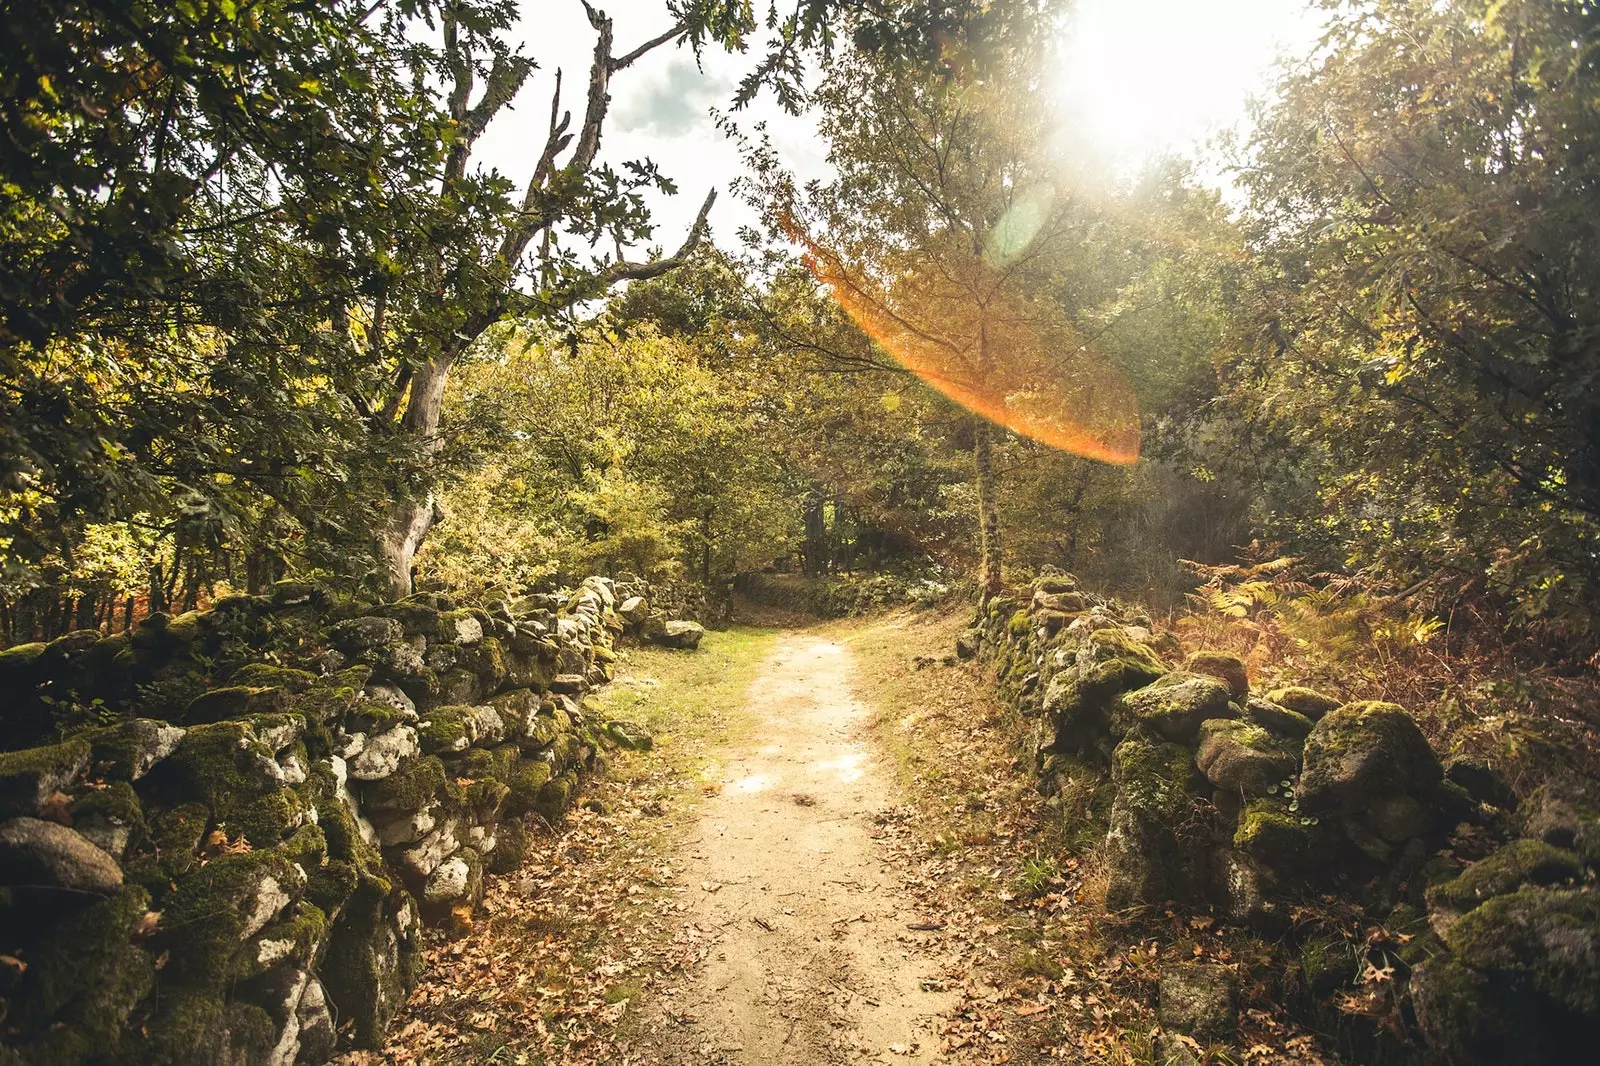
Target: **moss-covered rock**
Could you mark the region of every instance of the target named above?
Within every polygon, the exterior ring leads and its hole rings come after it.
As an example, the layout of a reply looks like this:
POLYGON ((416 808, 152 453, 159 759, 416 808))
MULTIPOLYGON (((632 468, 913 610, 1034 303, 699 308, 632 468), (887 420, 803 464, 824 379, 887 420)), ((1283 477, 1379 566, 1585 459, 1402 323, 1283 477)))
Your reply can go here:
POLYGON ((1260 796, 1297 770, 1296 753, 1284 742, 1259 725, 1234 719, 1207 719, 1199 727, 1196 763, 1214 787, 1249 796, 1260 796))
POLYGON ((1260 697, 1251 697, 1245 703, 1245 718, 1278 736, 1294 741, 1299 747, 1314 728, 1314 722, 1304 715, 1260 697))
POLYGON ((1237 1025, 1237 980, 1229 968, 1213 963, 1177 963, 1163 968, 1159 986, 1158 1018, 1163 1028, 1209 1042, 1232 1038, 1237 1025))
POLYGON ((465 751, 478 738, 477 719, 471 706, 443 706, 432 709, 418 726, 418 737, 426 754, 439 754, 465 751))
POLYGON ((283 714, 291 707, 291 692, 279 687, 252 687, 244 684, 209 690, 198 696, 186 707, 181 720, 187 725, 219 722, 224 720, 264 714, 283 714))
POLYGON ((621 720, 613 720, 605 724, 605 734, 612 742, 625 749, 639 751, 649 751, 653 746, 653 738, 649 731, 637 723, 621 720))
POLYGON ((1270 690, 1266 695, 1267 700, 1301 714, 1315 722, 1319 720, 1328 713, 1339 708, 1344 701, 1303 686, 1282 686, 1270 690))
POLYGON ((443 764, 437 756, 427 756, 408 762, 392 775, 365 785, 362 790, 363 805, 375 812, 409 812, 419 810, 429 802, 447 791, 447 778, 443 764))
POLYGON ((1573 1061, 1574 1049, 1590 1047, 1600 1034, 1600 897, 1589 891, 1529 887, 1487 900, 1453 924, 1447 940, 1455 953, 1426 961, 1413 973, 1411 985, 1418 1019, 1431 1047, 1451 1057, 1451 1061, 1486 1066, 1492 1063, 1541 1064, 1573 1061))
POLYGON ((1556 774, 1536 790, 1522 807, 1524 832, 1555 846, 1572 849, 1587 865, 1600 867, 1600 787, 1573 774, 1556 774))
POLYGON ((1113 731, 1125 732, 1137 725, 1143 725, 1168 740, 1178 743, 1194 742, 1202 721, 1231 718, 1236 716, 1227 684, 1211 676, 1175 672, 1164 676, 1147 686, 1119 697, 1113 710, 1113 731))
POLYGON ((143 810, 136 793, 127 781, 115 780, 98 789, 90 789, 78 797, 69 808, 72 825, 81 835, 119 861, 124 857, 130 844, 143 832, 143 810))
POLYGON ((276 752, 296 739, 297 719, 288 715, 254 721, 230 721, 193 726, 173 753, 150 774, 151 789, 171 802, 197 802, 210 809, 212 818, 230 837, 242 833, 250 844, 260 849, 280 841, 307 819, 306 806, 297 793, 284 785, 282 769, 275 760, 276 752))
POLYGON ((1483 859, 1467 867, 1458 878, 1431 887, 1427 896, 1430 910, 1452 916, 1465 914, 1488 900, 1515 892, 1525 885, 1551 886, 1580 878, 1584 868, 1572 852, 1556 848, 1539 840, 1521 839, 1510 843, 1483 859))
POLYGON ((91 755, 91 744, 82 738, 75 738, 59 744, 0 753, 0 817, 31 816, 38 814, 46 800, 55 793, 68 789, 87 766, 91 755))
POLYGON ((559 821, 577 796, 579 785, 577 774, 570 769, 553 777, 540 789, 533 805, 533 810, 552 823, 559 821))
POLYGON ((240 946, 268 926, 299 897, 307 880, 302 870, 275 849, 215 856, 183 877, 164 903, 156 940, 170 955, 163 976, 196 987, 219 988, 226 980, 240 946))
POLYGON ((34 1045, 24 1062, 50 1063, 52 1053, 60 1063, 85 1062, 92 1053, 106 1061, 124 1047, 124 1037, 138 1037, 125 1031, 126 1021, 152 988, 156 972, 153 956, 132 943, 135 931, 148 908, 150 898, 142 889, 131 885, 52 926, 34 931, 37 938, 22 950, 28 966, 19 988, 8 995, 7 1030, 24 1045, 34 1045))
POLYGON ((1194 802, 1188 786, 1193 767, 1190 751, 1181 746, 1132 735, 1117 746, 1112 757, 1112 779, 1115 792, 1105 844, 1110 878, 1106 905, 1115 911, 1140 903, 1156 903, 1189 895, 1197 884, 1189 857, 1178 839, 1178 828, 1187 820, 1194 802))
POLYGON ((1345 705, 1321 718, 1306 740, 1299 794, 1302 807, 1311 812, 1363 809, 1377 797, 1404 794, 1427 795, 1443 780, 1443 768, 1415 721, 1402 708, 1392 703, 1362 702, 1345 705))
POLYGON ((1242 701, 1247 697, 1249 689, 1248 671, 1244 661, 1235 654, 1211 650, 1200 650, 1192 653, 1185 658, 1181 669, 1189 673, 1211 676, 1226 682, 1233 698, 1242 701))
POLYGON ((1296 871, 1304 869, 1322 854, 1324 837, 1320 824, 1311 824, 1309 819, 1289 811, 1282 800, 1264 797, 1250 801, 1241 811, 1233 839, 1234 846, 1250 855, 1269 868, 1281 871, 1296 871))
POLYGON ((186 734, 183 728, 152 719, 134 719, 115 726, 89 730, 80 735, 91 745, 90 767, 93 774, 104 779, 137 782, 147 774, 154 766, 173 752, 186 734))
POLYGON ((515 818, 536 809, 543 789, 551 780, 553 773, 551 764, 538 760, 529 759, 519 761, 512 770, 508 782, 510 792, 503 806, 503 812, 506 816, 515 818))

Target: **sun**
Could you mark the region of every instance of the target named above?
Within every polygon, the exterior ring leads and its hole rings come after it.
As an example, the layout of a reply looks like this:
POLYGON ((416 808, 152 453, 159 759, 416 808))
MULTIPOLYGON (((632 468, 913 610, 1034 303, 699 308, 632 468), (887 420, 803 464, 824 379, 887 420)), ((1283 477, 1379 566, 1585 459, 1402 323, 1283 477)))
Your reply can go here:
POLYGON ((1059 88, 1074 138, 1119 169, 1136 167, 1152 155, 1186 152, 1218 132, 1237 126, 1245 117, 1248 97, 1268 90, 1280 54, 1302 54, 1313 44, 1320 20, 1315 10, 1296 0, 1079 0, 1067 28, 1059 88))

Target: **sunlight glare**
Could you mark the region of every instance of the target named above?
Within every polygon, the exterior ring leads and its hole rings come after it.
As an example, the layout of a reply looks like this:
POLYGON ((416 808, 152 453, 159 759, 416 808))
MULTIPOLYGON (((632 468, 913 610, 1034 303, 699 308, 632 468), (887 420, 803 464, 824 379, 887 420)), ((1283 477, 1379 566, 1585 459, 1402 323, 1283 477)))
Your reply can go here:
POLYGON ((1319 21, 1301 0, 1214 0, 1208 4, 1186 0, 1078 0, 1067 33, 1060 90, 1079 137, 1115 167, 1136 167, 1152 155, 1181 151, 1243 121, 1249 96, 1260 94, 1270 85, 1274 63, 1281 49, 1303 50, 1313 39, 1319 21))

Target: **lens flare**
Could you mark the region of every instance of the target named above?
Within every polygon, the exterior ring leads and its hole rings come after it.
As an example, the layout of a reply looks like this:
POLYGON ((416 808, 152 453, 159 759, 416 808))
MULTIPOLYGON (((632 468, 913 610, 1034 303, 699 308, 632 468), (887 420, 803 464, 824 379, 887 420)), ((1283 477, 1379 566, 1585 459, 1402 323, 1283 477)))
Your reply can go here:
POLYGON ((1015 259, 1032 239, 1047 203, 1028 197, 1018 218, 995 229, 983 254, 945 265, 936 279, 901 277, 886 285, 846 265, 840 257, 819 245, 791 220, 788 235, 805 250, 806 267, 864 333, 906 369, 947 398, 987 420, 1062 451, 1112 464, 1129 465, 1139 458, 1141 438, 1136 394, 1124 377, 1057 315, 1046 315, 1037 303, 1001 297, 1003 285, 994 282, 998 266, 1015 259), (973 291, 987 294, 981 302, 960 297, 973 291))

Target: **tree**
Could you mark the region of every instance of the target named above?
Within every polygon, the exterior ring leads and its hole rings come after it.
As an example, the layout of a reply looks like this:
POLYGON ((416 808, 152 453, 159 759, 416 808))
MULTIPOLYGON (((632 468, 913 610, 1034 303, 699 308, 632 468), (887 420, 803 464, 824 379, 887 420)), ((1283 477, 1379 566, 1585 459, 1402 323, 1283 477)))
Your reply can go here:
POLYGON ((1277 531, 1401 586, 1430 577, 1443 587, 1506 595, 1524 617, 1547 617, 1590 630, 1600 575, 1600 331, 1595 285, 1600 276, 1600 221, 1593 198, 1600 162, 1599 7, 1588 2, 1372 0, 1338 5, 1318 61, 1287 78, 1249 145, 1242 177, 1251 194, 1250 238, 1260 263, 1239 332, 1242 355, 1230 389, 1261 449, 1294 459, 1269 488, 1279 507, 1277 531))
POLYGON ((827 185, 796 191, 763 148, 753 152, 772 226, 803 245, 815 274, 874 343, 937 390, 974 414, 970 434, 976 486, 983 588, 988 596, 1001 588, 1002 555, 993 450, 997 425, 1103 460, 1128 463, 1137 456, 1139 429, 1133 394, 1045 293, 1056 264, 1084 224, 1083 206, 1073 200, 1048 149, 1052 127, 1041 84, 1052 24, 1045 10, 1023 9, 993 28, 984 51, 938 75, 885 57, 837 64, 817 95, 839 179, 827 185))

